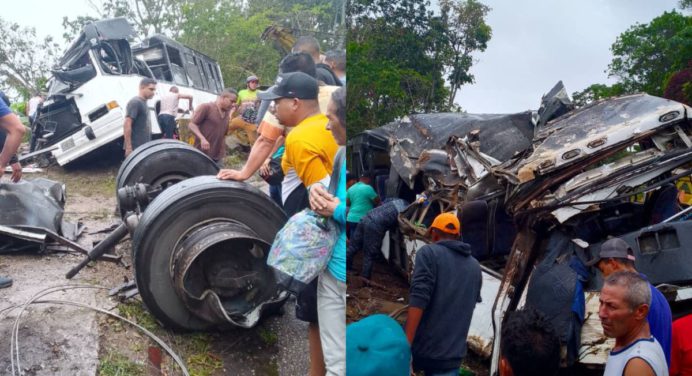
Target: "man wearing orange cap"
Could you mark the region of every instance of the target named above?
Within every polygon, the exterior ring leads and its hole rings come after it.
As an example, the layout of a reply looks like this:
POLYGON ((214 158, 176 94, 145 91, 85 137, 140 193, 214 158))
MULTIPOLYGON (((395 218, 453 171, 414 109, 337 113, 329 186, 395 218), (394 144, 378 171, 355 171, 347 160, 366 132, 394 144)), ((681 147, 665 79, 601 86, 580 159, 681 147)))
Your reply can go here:
POLYGON ((466 340, 475 304, 481 301, 482 274, 478 261, 474 259, 469 245, 459 240, 461 227, 457 215, 450 213, 442 213, 435 218, 429 229, 428 235, 432 243, 421 247, 416 254, 409 299, 408 317, 405 329, 408 341, 411 345, 414 371, 424 371, 426 376, 438 376, 457 375, 467 349, 466 340))

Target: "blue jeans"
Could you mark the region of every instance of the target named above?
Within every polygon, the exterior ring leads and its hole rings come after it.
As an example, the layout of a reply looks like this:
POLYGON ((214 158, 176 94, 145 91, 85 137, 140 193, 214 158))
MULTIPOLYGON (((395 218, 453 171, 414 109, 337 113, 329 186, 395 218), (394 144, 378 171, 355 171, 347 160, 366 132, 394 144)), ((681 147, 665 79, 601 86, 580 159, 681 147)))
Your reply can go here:
POLYGON ((274 202, 282 208, 283 208, 282 199, 281 186, 280 184, 278 185, 269 185, 269 190, 270 196, 274 202))

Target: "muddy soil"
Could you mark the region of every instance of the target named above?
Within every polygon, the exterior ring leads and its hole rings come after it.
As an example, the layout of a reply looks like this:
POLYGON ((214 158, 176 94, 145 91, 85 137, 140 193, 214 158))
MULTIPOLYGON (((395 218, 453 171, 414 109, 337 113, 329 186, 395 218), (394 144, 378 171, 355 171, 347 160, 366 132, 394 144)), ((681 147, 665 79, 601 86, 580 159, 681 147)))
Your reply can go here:
MULTIPOLYGON (((371 283, 359 276, 362 264, 362 252, 359 252, 354 259, 354 270, 347 270, 347 324, 367 316, 378 313, 387 314, 395 318, 404 326, 406 319, 406 308, 408 304, 409 292, 409 285, 403 276, 398 275, 393 268, 389 267, 384 259, 377 260, 373 267, 371 283)), ((489 375, 489 361, 469 351, 462 364, 463 368, 478 376, 489 375)))
MULTIPOLYGON (((105 289, 71 289, 54 293, 43 298, 79 302, 111 311, 134 321, 155 333, 180 355, 193 375, 298 375, 307 373, 308 365, 307 325, 295 319, 292 299, 283 307, 285 313, 266 318, 254 329, 207 333, 175 333, 160 326, 136 297, 125 302, 107 296, 109 289, 133 279, 129 236, 115 247, 115 253, 123 258, 121 263, 98 261, 85 268, 72 280, 66 280, 63 275, 82 259, 82 255, 65 253, 0 255, 0 275, 10 275, 15 281, 11 288, 0 290, 0 310, 24 303, 38 292, 50 287, 77 284, 101 287, 105 289)), ((90 310, 54 304, 30 305, 21 317, 18 333, 21 371, 25 375, 147 375, 149 349, 159 347, 141 332, 121 321, 90 310)), ((25 179, 43 177, 65 183, 67 195, 64 219, 85 224, 86 230, 77 241, 88 249, 108 235, 99 231, 110 228, 119 221, 115 208, 115 177, 121 160, 117 157, 106 155, 65 168, 57 166, 48 167, 41 173, 25 174, 25 179)), ((0 375, 12 375, 9 341, 18 310, 0 312, 0 367, 0 375)), ((161 368, 169 375, 182 374, 164 352, 161 368)), ((231 166, 245 161, 246 155, 235 155, 226 160, 231 166)), ((258 177, 249 182, 266 191, 266 184, 258 177)))

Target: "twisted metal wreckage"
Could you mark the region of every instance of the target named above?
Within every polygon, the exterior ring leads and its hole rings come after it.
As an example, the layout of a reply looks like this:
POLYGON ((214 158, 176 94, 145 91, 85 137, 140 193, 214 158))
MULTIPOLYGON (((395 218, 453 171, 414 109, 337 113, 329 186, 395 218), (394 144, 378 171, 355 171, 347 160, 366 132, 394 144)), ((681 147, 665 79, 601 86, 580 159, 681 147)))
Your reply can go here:
POLYGON ((692 247, 689 237, 692 221, 687 220, 687 210, 679 214, 677 182, 681 187, 692 173, 691 108, 673 101, 642 94, 599 101, 575 110, 561 82, 544 97, 539 111, 505 115, 433 114, 416 115, 352 137, 352 172, 372 176, 377 189, 387 197, 402 197, 413 203, 400 217, 398 230, 386 237, 382 248, 386 259, 404 276, 410 277, 417 249, 424 243, 425 228, 440 211, 459 210, 466 242, 470 243, 483 268, 483 302, 476 305, 468 340, 474 352, 492 358, 492 375, 497 369, 500 331, 504 315, 527 304, 540 307, 556 326, 567 348, 565 364, 591 367, 605 363, 612 342, 604 337, 598 317, 598 292, 602 283, 600 274, 583 266, 610 236, 623 237, 636 253, 636 268, 665 294, 675 315, 692 312, 692 247), (571 309, 576 298, 580 304, 583 309, 571 309))

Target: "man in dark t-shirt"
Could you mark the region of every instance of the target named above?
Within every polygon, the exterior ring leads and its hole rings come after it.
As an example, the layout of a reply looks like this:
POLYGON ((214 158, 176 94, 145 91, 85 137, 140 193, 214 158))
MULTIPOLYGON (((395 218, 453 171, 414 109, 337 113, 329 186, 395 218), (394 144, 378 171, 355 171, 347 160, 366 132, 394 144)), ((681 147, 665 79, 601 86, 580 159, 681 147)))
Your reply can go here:
POLYGON ((216 101, 202 104, 197 107, 193 116, 189 124, 189 129, 196 137, 195 142, 195 146, 215 161, 219 168, 223 168, 223 163, 226 153, 225 136, 228 134, 230 115, 235 110, 237 99, 237 93, 233 90, 229 89, 224 91, 217 97, 216 101))
POLYGON ((131 99, 128 103, 126 109, 126 115, 123 128, 125 156, 127 157, 134 149, 151 140, 151 127, 148 110, 147 101, 154 96, 157 82, 153 79, 149 78, 143 78, 140 83, 138 96, 131 99))

